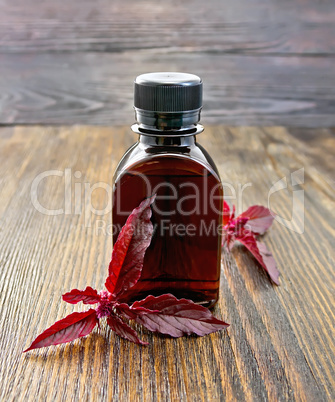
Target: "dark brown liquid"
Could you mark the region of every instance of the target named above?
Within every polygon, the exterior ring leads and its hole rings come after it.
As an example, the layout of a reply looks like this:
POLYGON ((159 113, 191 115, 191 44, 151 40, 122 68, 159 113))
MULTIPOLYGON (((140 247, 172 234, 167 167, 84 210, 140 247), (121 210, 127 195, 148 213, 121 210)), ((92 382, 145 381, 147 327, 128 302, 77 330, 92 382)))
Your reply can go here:
POLYGON ((127 299, 132 300, 142 298, 150 294, 155 295, 166 293, 171 293, 180 298, 187 298, 207 306, 211 306, 218 300, 220 271, 221 235, 218 227, 221 223, 221 216, 223 195, 222 186, 218 177, 214 172, 189 158, 168 155, 164 156, 160 155, 134 165, 116 180, 114 189, 113 210, 113 219, 114 241, 130 213, 141 201, 155 192, 157 197, 152 207, 153 213, 151 220, 154 226, 154 234, 150 245, 146 252, 141 278, 127 295, 127 299))

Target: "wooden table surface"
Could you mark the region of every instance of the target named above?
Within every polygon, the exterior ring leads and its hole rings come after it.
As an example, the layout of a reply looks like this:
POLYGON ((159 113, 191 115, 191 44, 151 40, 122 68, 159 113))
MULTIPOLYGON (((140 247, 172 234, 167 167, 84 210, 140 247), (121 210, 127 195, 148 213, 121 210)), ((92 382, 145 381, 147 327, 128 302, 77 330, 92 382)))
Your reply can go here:
MULTIPOLYGON (((213 313, 231 324, 228 329, 202 338, 190 337, 174 339, 153 334, 139 328, 140 335, 150 346, 142 347, 121 339, 110 331, 106 324, 85 338, 66 345, 54 346, 22 354, 36 336, 56 320, 78 309, 61 301, 61 295, 72 288, 84 288, 87 284, 102 290, 112 249, 111 237, 96 229, 102 224, 110 225, 111 215, 99 216, 91 213, 89 200, 84 198, 85 182, 89 187, 98 182, 111 183, 114 169, 124 150, 136 140, 127 127, 111 128, 80 126, 65 127, 17 126, 0 128, 0 175, 1 191, 0 214, 0 290, 1 319, 0 356, 0 400, 5 401, 102 401, 106 400, 135 401, 165 400, 202 401, 228 400, 241 401, 330 401, 335 399, 334 267, 335 255, 334 227, 335 193, 334 168, 335 132, 330 129, 289 129, 281 127, 239 127, 208 126, 198 139, 215 159, 224 183, 229 183, 238 192, 239 186, 250 184, 243 192, 243 203, 232 200, 241 209, 256 203, 266 205, 269 191, 279 179, 287 177, 287 188, 271 194, 271 208, 282 218, 289 220, 293 211, 293 230, 276 221, 264 240, 276 258, 281 274, 279 287, 274 286, 248 253, 240 247, 231 255, 224 253, 222 261, 220 300, 213 313), (32 188, 34 179, 49 169, 60 175, 42 180, 36 193, 32 188), (35 198, 47 209, 64 209, 62 214, 51 216, 43 213, 32 204, 35 198), (300 185, 290 181, 300 171, 300 185), (73 197, 65 206, 65 192, 73 197)), ((91 194, 93 207, 101 210, 106 204, 106 191, 98 189, 91 194)))

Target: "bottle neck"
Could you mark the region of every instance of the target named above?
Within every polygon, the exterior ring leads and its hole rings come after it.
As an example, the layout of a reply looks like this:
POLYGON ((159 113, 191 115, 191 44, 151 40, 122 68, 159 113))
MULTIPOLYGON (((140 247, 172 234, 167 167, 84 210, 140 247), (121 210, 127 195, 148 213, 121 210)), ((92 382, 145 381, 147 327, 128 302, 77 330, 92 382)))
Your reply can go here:
POLYGON ((139 143, 146 146, 155 147, 188 147, 192 146, 196 143, 196 139, 195 135, 181 136, 162 136, 144 135, 140 134, 139 139, 139 143))

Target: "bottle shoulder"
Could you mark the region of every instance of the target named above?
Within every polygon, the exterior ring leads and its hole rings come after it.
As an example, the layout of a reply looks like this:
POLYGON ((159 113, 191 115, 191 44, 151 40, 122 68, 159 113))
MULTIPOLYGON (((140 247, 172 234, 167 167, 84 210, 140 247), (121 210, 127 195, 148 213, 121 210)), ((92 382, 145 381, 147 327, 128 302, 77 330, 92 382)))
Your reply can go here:
POLYGON ((136 171, 147 174, 162 169, 169 169, 176 174, 181 171, 186 172, 198 174, 205 169, 215 176, 220 181, 219 173, 213 160, 205 149, 199 143, 195 142, 188 146, 149 146, 138 141, 126 151, 117 168, 114 177, 114 183, 125 171, 136 171))

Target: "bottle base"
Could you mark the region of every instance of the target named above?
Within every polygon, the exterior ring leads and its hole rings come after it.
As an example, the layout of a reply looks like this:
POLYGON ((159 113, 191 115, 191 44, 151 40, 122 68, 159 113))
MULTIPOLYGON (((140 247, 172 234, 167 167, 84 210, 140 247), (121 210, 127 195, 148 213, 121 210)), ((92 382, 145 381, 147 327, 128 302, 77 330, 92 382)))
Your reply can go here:
MULTIPOLYGON (((217 287, 213 289, 213 283, 205 283, 206 287, 205 289, 199 287, 199 282, 192 283, 188 283, 188 287, 182 288, 180 282, 170 283, 168 287, 166 283, 159 283, 155 282, 153 287, 153 281, 139 281, 133 288, 122 297, 122 301, 130 303, 143 299, 150 295, 157 296, 164 294, 172 294, 178 299, 188 299, 199 305, 203 306, 207 308, 212 308, 217 303, 219 296, 219 290, 217 287)), ((216 287, 217 283, 215 283, 216 287)))

